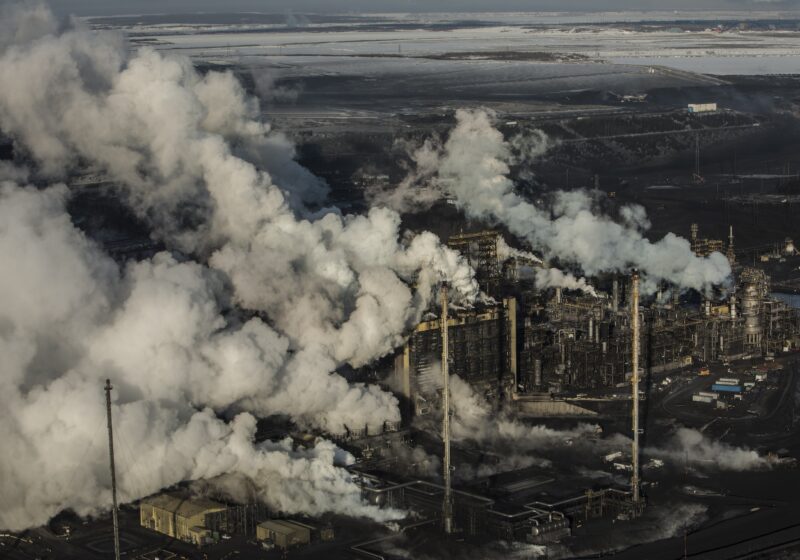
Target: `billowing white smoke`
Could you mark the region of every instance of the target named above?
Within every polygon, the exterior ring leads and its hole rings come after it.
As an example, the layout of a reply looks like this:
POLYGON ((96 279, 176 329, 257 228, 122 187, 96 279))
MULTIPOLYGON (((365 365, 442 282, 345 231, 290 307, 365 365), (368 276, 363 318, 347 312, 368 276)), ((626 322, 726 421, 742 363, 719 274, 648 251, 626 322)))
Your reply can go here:
POLYGON ((597 298, 597 291, 583 278, 577 278, 573 274, 554 268, 547 267, 543 261, 532 253, 514 248, 508 245, 504 239, 500 237, 497 244, 497 250, 498 260, 503 261, 513 258, 519 259, 523 264, 518 264, 517 274, 519 278, 533 277, 538 287, 545 288, 558 287, 573 290, 579 290, 597 298), (532 267, 526 263, 531 263, 541 265, 532 267))
POLYGON ((0 204, 0 261, 5 272, 0 280, 0 333, 4 450, 0 463, 0 502, 13 505, 0 512, 0 527, 18 529, 39 523, 67 506, 81 513, 109 506, 103 449, 82 452, 100 437, 94 428, 102 423, 102 380, 110 376, 117 387, 114 413, 120 439, 128 443, 136 468, 122 483, 123 499, 136 498, 182 480, 235 472, 255 478, 274 507, 385 516, 361 505, 347 472, 334 466, 329 443, 305 452, 291 452, 283 446, 252 447, 252 414, 288 414, 299 424, 341 433, 346 425, 380 427, 385 420, 399 420, 396 398, 372 386, 350 385, 333 371, 342 364, 362 365, 391 351, 428 306, 437 283, 446 277, 454 287, 454 296, 467 302, 478 293, 471 269, 459 255, 442 246, 432 234, 401 238, 396 213, 375 208, 366 216, 342 216, 336 211, 308 211, 304 204, 324 201, 325 185, 293 161, 292 144, 258 120, 258 107, 229 74, 197 75, 188 60, 164 57, 149 48, 130 55, 121 37, 74 28, 59 34, 50 12, 35 5, 4 13, 0 34, 0 126, 32 160, 38 178, 58 178, 89 165, 118 181, 133 208, 166 244, 198 259, 178 261, 167 253, 120 269, 72 226, 64 207, 68 192, 63 186, 40 190, 4 184, 0 204), (257 318, 240 320, 230 303, 259 312, 257 318), (231 425, 216 418, 237 411, 242 413, 231 425))
POLYGON ((423 477, 429 479, 439 479, 442 475, 442 462, 438 455, 428 453, 422 446, 411 446, 403 443, 393 442, 391 446, 391 457, 396 463, 393 469, 408 476, 419 477, 423 477))
MULTIPOLYGON (((575 558, 609 557, 616 551, 629 550, 639 544, 650 543, 680 535, 694 530, 709 519, 707 504, 668 501, 645 509, 644 514, 634 523, 623 523, 615 525, 614 531, 579 540, 574 540, 565 546, 559 547, 555 550, 548 550, 548 558, 565 560, 575 558)), ((645 557, 645 552, 640 553, 645 557)))
POLYGON ((592 197, 584 191, 560 192, 555 194, 551 209, 540 208, 516 194, 513 181, 509 177, 509 165, 515 161, 511 145, 493 125, 491 112, 483 110, 457 110, 457 124, 444 145, 438 148, 434 141, 425 152, 424 164, 413 177, 415 181, 445 185, 448 191, 469 216, 503 223, 515 234, 550 256, 578 264, 587 275, 608 271, 627 271, 631 266, 644 270, 652 285, 664 279, 681 287, 701 290, 726 281, 730 274, 730 266, 723 254, 715 253, 706 258, 698 258, 692 252, 688 241, 670 233, 653 244, 638 231, 648 225, 640 206, 622 210, 623 225, 598 211, 592 197))
POLYGON ((420 146, 414 147, 403 141, 396 142, 396 146, 402 151, 406 152, 411 161, 406 177, 397 185, 389 185, 379 184, 367 185, 366 196, 369 202, 373 205, 386 206, 402 213, 423 211, 430 208, 438 201, 447 195, 446 183, 427 180, 436 173, 440 157, 440 143, 438 138, 428 139, 420 146))
POLYGON ((452 400, 452 413, 451 432, 454 440, 474 441, 485 445, 495 450, 500 450, 505 447, 520 452, 542 450, 549 447, 564 445, 567 440, 586 438, 596 433, 598 429, 597 425, 581 424, 570 430, 556 430, 540 425, 527 425, 502 412, 494 412, 486 401, 472 389, 470 385, 456 376, 451 376, 450 384, 452 400))
POLYGON ((497 256, 499 261, 503 262, 513 258, 515 258, 534 263, 543 264, 543 261, 538 257, 532 253, 512 247, 507 243, 503 237, 499 237, 497 243, 497 256))
MULTIPOLYGON (((369 401, 362 389, 349 387, 341 380, 325 389, 342 399, 341 403, 296 399, 287 387, 292 358, 285 352, 289 342, 257 318, 240 325, 226 324, 218 308, 221 286, 218 275, 195 263, 179 263, 165 253, 121 270, 73 227, 63 207, 67 192, 62 186, 40 191, 5 183, 0 188, 0 259, 12 273, 0 275, 0 350, 4 356, 0 386, 0 422, 5 452, 0 463, 0 527, 18 530, 42 522, 66 506, 86 514, 109 504, 102 387, 104 377, 116 379, 114 415, 116 420, 121 496, 127 501, 186 479, 213 477, 235 471, 253 478, 270 504, 283 510, 314 512, 332 511, 378 517, 394 514, 361 505, 359 490, 346 471, 334 466, 335 447, 324 441, 308 451, 291 451, 286 443, 252 446, 256 420, 244 412, 228 425, 211 410, 261 398, 265 408, 301 417, 321 415, 347 422, 363 419, 354 403, 369 401)), ((392 411, 391 399, 376 392, 370 395, 392 411)), ((363 413, 385 415, 385 409, 363 413)))
POLYGON ((541 288, 555 287, 559 287, 572 290, 580 290, 591 296, 597 297, 597 292, 591 285, 586 282, 585 278, 578 278, 573 275, 554 268, 538 268, 534 271, 537 286, 541 288))
MULTIPOLYGON (((526 425, 503 411, 493 411, 487 402, 464 381, 456 376, 451 376, 451 389, 453 414, 451 426, 453 440, 474 441, 491 450, 508 452, 510 462, 515 461, 513 455, 520 454, 530 460, 529 452, 543 452, 553 449, 576 446, 577 450, 584 453, 589 464, 607 452, 629 449, 630 440, 619 433, 607 438, 597 438, 598 425, 582 423, 570 429, 558 430, 540 425, 526 425)), ((673 435, 662 445, 645 448, 643 455, 669 460, 675 465, 683 465, 687 458, 693 466, 714 470, 743 471, 770 468, 769 460, 755 451, 711 440, 700 432, 690 428, 678 427, 673 435)), ((541 459, 530 464, 543 464, 541 459)))
POLYGON ((686 461, 699 468, 706 468, 714 470, 740 471, 766 469, 770 467, 769 460, 754 450, 743 448, 712 440, 697 430, 689 428, 680 427, 665 446, 657 448, 649 448, 645 449, 646 454, 670 460, 677 465, 683 465, 686 461))

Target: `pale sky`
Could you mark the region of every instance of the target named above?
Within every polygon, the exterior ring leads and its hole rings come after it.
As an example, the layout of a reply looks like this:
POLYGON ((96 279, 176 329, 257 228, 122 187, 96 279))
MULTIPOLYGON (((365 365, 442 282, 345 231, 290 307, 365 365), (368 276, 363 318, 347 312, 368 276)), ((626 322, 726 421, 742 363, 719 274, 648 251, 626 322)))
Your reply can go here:
POLYGON ((429 11, 433 12, 496 11, 567 11, 650 10, 783 10, 800 8, 800 0, 252 0, 251 0, 50 0, 50 4, 58 13, 65 14, 72 13, 79 16, 151 13, 230 12, 246 11, 265 12, 283 12, 289 10, 297 12, 380 12, 429 11))

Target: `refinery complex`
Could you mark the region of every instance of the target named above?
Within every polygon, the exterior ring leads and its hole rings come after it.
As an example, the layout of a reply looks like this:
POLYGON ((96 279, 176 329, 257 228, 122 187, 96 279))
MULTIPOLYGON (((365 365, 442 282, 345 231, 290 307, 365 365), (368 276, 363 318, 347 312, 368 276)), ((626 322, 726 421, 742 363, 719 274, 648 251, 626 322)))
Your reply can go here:
POLYGON ((0 434, 0 560, 461 559, 786 559, 800 554, 800 312, 800 97, 800 14, 770 2, 742 11, 370 13, 332 10, 212 13, 190 0, 180 13, 131 15, 70 0, 54 5, 17 0, 0 5, 0 434))

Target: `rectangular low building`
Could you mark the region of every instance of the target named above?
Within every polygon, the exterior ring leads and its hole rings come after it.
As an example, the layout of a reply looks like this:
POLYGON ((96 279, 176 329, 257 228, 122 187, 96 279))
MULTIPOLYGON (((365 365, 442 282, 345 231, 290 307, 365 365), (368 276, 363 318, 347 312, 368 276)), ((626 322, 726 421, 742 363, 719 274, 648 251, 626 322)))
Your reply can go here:
POLYGON ((311 528, 306 525, 286 520, 269 520, 258 525, 256 535, 258 541, 272 541, 278 548, 285 549, 305 545, 310 543, 311 537, 311 528))
POLYGON ((205 545, 214 538, 206 519, 212 514, 226 511, 226 506, 208 499, 184 497, 171 494, 160 494, 143 499, 140 503, 140 525, 180 540, 198 545, 205 545))
POLYGON ((714 384, 711 389, 716 392, 722 392, 741 393, 741 387, 737 385, 730 385, 714 384))
POLYGON ((693 103, 687 105, 688 112, 693 113, 701 113, 712 112, 717 111, 717 103, 693 103))

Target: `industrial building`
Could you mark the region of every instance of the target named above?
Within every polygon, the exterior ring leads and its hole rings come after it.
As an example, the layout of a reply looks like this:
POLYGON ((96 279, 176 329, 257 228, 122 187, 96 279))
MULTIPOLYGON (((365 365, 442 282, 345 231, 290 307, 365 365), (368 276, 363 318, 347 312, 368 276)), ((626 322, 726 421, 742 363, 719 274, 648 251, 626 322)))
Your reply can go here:
POLYGON ((715 252, 724 253, 732 266, 735 264, 735 257, 733 228, 729 227, 729 234, 727 247, 723 240, 706 238, 699 237, 699 225, 693 222, 690 227, 690 237, 691 249, 695 255, 702 257, 706 257, 715 252))
POLYGON ((470 265, 476 272, 476 278, 484 291, 493 296, 498 292, 502 276, 501 263, 498 257, 498 244, 500 240, 499 232, 489 230, 472 233, 462 233, 450 237, 447 243, 448 247, 457 251, 466 258, 470 265))
POLYGON ((271 519, 257 524, 255 534, 256 540, 263 543, 270 543, 280 549, 285 550, 296 547, 307 545, 313 542, 328 542, 334 540, 334 530, 329 526, 319 527, 295 520, 271 519))
POLYGON ((184 497, 173 494, 160 494, 143 499, 140 503, 140 525, 177 539, 201 546, 215 541, 218 536, 213 529, 214 523, 210 518, 215 514, 226 512, 226 506, 217 502, 203 498, 184 497))
MULTIPOLYGON (((642 362, 647 373, 684 368, 696 362, 728 361, 786 351, 800 346, 800 317, 795 309, 770 296, 769 277, 760 269, 744 268, 739 270, 735 292, 718 301, 705 300, 699 307, 655 300, 640 310, 642 325, 642 362)), ((559 393, 569 388, 613 387, 626 382, 631 373, 629 314, 614 311, 614 302, 582 295, 568 296, 556 294, 545 306, 521 319, 518 386, 522 391, 559 393)))
MULTIPOLYGON (((448 319, 450 353, 451 357, 450 372, 470 383, 476 390, 490 401, 496 401, 510 395, 513 391, 517 374, 517 307, 515 298, 504 298, 501 303, 484 305, 470 309, 452 310, 448 319)), ((394 384, 408 400, 415 415, 426 415, 438 406, 441 388, 441 322, 437 316, 420 323, 412 333, 395 361, 394 384)))
POLYGON ((285 550, 293 547, 305 545, 311 543, 311 528, 305 525, 286 520, 270 520, 260 523, 257 527, 256 537, 258 541, 270 541, 277 547, 285 550))
MULTIPOLYGON (((637 515, 644 504, 633 505, 630 493, 616 488, 604 488, 584 490, 587 481, 580 480, 545 478, 532 472, 520 471, 498 475, 491 480, 475 482, 475 488, 452 490, 454 527, 457 532, 467 538, 479 537, 539 544, 556 542, 571 534, 572 527, 590 519, 637 515)), ((363 498, 371 504, 411 510, 423 518, 436 518, 440 516, 445 489, 443 485, 422 480, 401 481, 373 474, 360 473, 363 498)))
MULTIPOLYGON (((450 334, 450 371, 468 382, 491 401, 528 395, 551 395, 579 389, 610 388, 627 384, 631 375, 630 277, 618 275, 602 279, 609 293, 596 295, 553 288, 542 290, 503 271, 514 271, 514 263, 501 263, 497 252, 498 232, 484 231, 473 234, 458 234, 449 243, 468 255, 484 292, 493 291, 499 303, 452 311, 448 322, 450 334)), ((715 299, 704 299, 699 305, 680 300, 680 294, 663 285, 663 291, 647 297, 639 312, 642 333, 641 362, 646 374, 683 368, 698 362, 728 361, 780 352, 800 347, 800 314, 784 302, 770 296, 770 278, 760 269, 737 265, 732 228, 727 242, 700 237, 698 224, 691 225, 691 250, 703 257, 716 250, 725 253, 735 272, 735 288, 715 299)), ((438 317, 429 317, 416 328, 394 363, 394 385, 407 400, 411 414, 424 415, 437 407, 441 384, 439 362, 441 331, 438 317)))
POLYGON ((717 103, 690 103, 687 107, 688 112, 693 114, 715 112, 718 108, 717 103))

